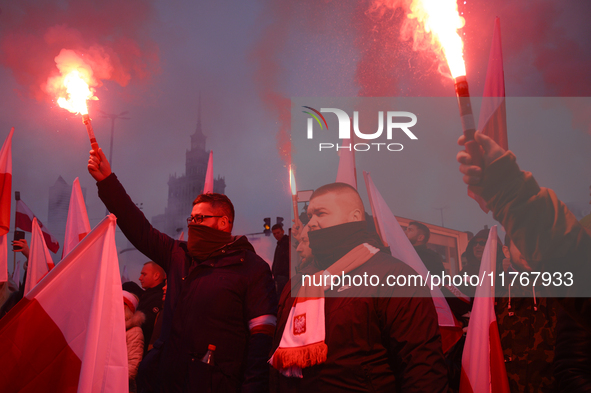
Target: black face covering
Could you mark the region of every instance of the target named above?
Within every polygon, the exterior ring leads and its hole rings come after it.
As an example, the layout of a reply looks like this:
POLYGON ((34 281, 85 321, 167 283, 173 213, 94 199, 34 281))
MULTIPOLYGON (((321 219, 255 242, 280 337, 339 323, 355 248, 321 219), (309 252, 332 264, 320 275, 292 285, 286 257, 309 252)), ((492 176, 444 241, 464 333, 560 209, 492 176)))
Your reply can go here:
POLYGON ((377 243, 367 230, 367 225, 365 221, 356 221, 316 230, 308 232, 309 241, 310 247, 315 258, 317 267, 323 270, 327 268, 351 250, 357 246, 364 243, 368 243, 373 246, 378 247, 377 243))
POLYGON ((230 233, 209 227, 204 225, 194 224, 190 224, 188 234, 188 250, 191 257, 201 260, 205 260, 215 251, 220 249, 227 244, 233 241, 233 237, 230 233))

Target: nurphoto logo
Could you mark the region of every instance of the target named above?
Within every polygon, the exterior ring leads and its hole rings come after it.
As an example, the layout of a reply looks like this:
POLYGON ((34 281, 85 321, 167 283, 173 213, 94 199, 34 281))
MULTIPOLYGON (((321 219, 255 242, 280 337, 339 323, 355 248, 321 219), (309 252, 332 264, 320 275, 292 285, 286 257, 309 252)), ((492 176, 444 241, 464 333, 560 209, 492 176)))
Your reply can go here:
POLYGON ((332 113, 337 116, 338 124, 338 133, 339 139, 343 140, 342 145, 331 143, 319 143, 319 151, 335 149, 337 151, 342 149, 360 151, 380 150, 381 149, 389 151, 400 151, 404 149, 402 143, 392 142, 393 135, 401 135, 402 133, 412 140, 418 140, 418 137, 409 129, 417 124, 417 117, 414 113, 405 111, 387 111, 384 116, 384 111, 378 111, 378 127, 377 131, 369 133, 361 132, 359 125, 359 111, 353 111, 353 128, 351 125, 351 118, 344 110, 335 108, 320 108, 320 111, 308 106, 302 106, 308 110, 301 111, 311 116, 307 120, 307 139, 314 139, 314 120, 322 130, 329 130, 327 121, 322 113, 332 113), (375 142, 347 143, 347 140, 351 141, 351 127, 358 139, 375 142), (384 131, 384 121, 386 124, 386 142, 381 142, 377 141, 382 135, 384 131))

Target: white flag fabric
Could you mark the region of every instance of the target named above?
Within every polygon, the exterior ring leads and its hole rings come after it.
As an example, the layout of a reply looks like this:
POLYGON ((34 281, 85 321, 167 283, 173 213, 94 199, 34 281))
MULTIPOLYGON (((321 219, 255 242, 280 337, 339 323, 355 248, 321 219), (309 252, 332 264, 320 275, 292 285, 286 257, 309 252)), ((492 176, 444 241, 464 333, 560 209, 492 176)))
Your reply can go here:
POLYGON ((355 152, 344 149, 339 151, 340 158, 339 161, 339 165, 336 180, 336 182, 346 183, 357 189, 356 167, 355 164, 355 152))
MULTIPOLYGON (((392 256, 404 262, 412 268, 426 280, 429 281, 428 271, 400 225, 371 179, 370 174, 364 171, 364 177, 369 196, 372 213, 377 222, 377 229, 383 241, 385 241, 390 248, 392 256)), ((461 325, 456 320, 446 300, 438 286, 434 286, 431 290, 431 294, 438 316, 438 323, 441 333, 444 353, 459 340, 463 333, 461 325)))
POLYGON ((114 215, 108 215, 0 321, 0 378, 4 391, 35 392, 41 391, 115 393, 128 391, 128 364, 122 292, 115 240, 116 219, 114 215))
POLYGON ((462 359, 462 364, 460 384, 460 393, 509 393, 509 387, 494 308, 495 296, 495 282, 497 250, 497 229, 496 225, 491 228, 481 261, 479 277, 484 277, 483 283, 477 287, 469 323, 462 359))
POLYGON ((90 231, 90 225, 84 199, 78 178, 76 178, 73 183, 65 231, 65 235, 62 258, 68 254, 90 231))
POLYGON ((214 151, 210 150, 209 155, 208 164, 206 172, 204 187, 203 193, 205 194, 209 193, 213 193, 214 184, 213 165, 213 152, 214 151))
POLYGON ((36 218, 34 218, 32 222, 32 231, 30 249, 26 279, 24 291, 25 297, 35 286, 54 266, 53 260, 45 242, 43 234, 39 226, 36 218))

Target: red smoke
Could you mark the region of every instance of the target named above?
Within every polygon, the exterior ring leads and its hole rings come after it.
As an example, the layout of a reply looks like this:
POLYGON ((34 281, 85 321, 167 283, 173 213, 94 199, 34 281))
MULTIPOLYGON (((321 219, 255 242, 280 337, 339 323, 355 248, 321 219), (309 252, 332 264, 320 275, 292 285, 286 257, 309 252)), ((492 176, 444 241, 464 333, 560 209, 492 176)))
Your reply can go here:
POLYGON ((58 73, 55 60, 62 49, 71 50, 84 59, 91 67, 97 80, 111 80, 125 87, 131 80, 145 80, 158 70, 158 49, 154 42, 148 38, 147 27, 152 20, 154 12, 149 2, 140 0, 105 0, 101 1, 85 0, 67 0, 58 4, 53 1, 30 1, 6 2, 2 8, 0 16, 0 64, 11 69, 17 82, 25 88, 29 94, 37 99, 53 99, 43 90, 48 78, 58 73))

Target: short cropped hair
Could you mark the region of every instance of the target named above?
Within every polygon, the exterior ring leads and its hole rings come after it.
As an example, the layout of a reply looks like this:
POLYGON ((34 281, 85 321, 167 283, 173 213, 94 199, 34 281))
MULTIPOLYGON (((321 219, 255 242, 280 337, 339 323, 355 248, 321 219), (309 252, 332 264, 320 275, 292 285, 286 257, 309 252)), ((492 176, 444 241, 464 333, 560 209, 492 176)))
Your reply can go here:
POLYGON ((428 242, 430 238, 430 230, 425 224, 415 221, 409 223, 409 226, 414 225, 419 231, 419 232, 423 234, 424 238, 424 243, 428 243, 428 242))
POLYGON ((160 275, 162 277, 162 281, 164 281, 167 277, 165 270, 159 265, 156 263, 152 261, 147 261, 149 262, 144 263, 144 266, 149 265, 153 267, 160 275))
POLYGON ((352 197, 352 210, 359 209, 362 215, 362 220, 365 220, 365 210, 360 196, 358 192, 355 188, 348 184, 344 183, 337 182, 324 185, 315 190, 310 198, 311 201, 315 198, 326 194, 333 193, 340 195, 348 195, 352 197))
POLYGON ((273 231, 277 229, 279 229, 283 230, 283 224, 278 223, 274 225, 273 225, 271 229, 273 231))
POLYGON ((229 218, 231 225, 234 221, 235 211, 232 203, 229 198, 225 195, 216 193, 209 193, 205 194, 200 194, 193 202, 193 206, 200 203, 209 203, 214 210, 220 210, 223 214, 229 218))

